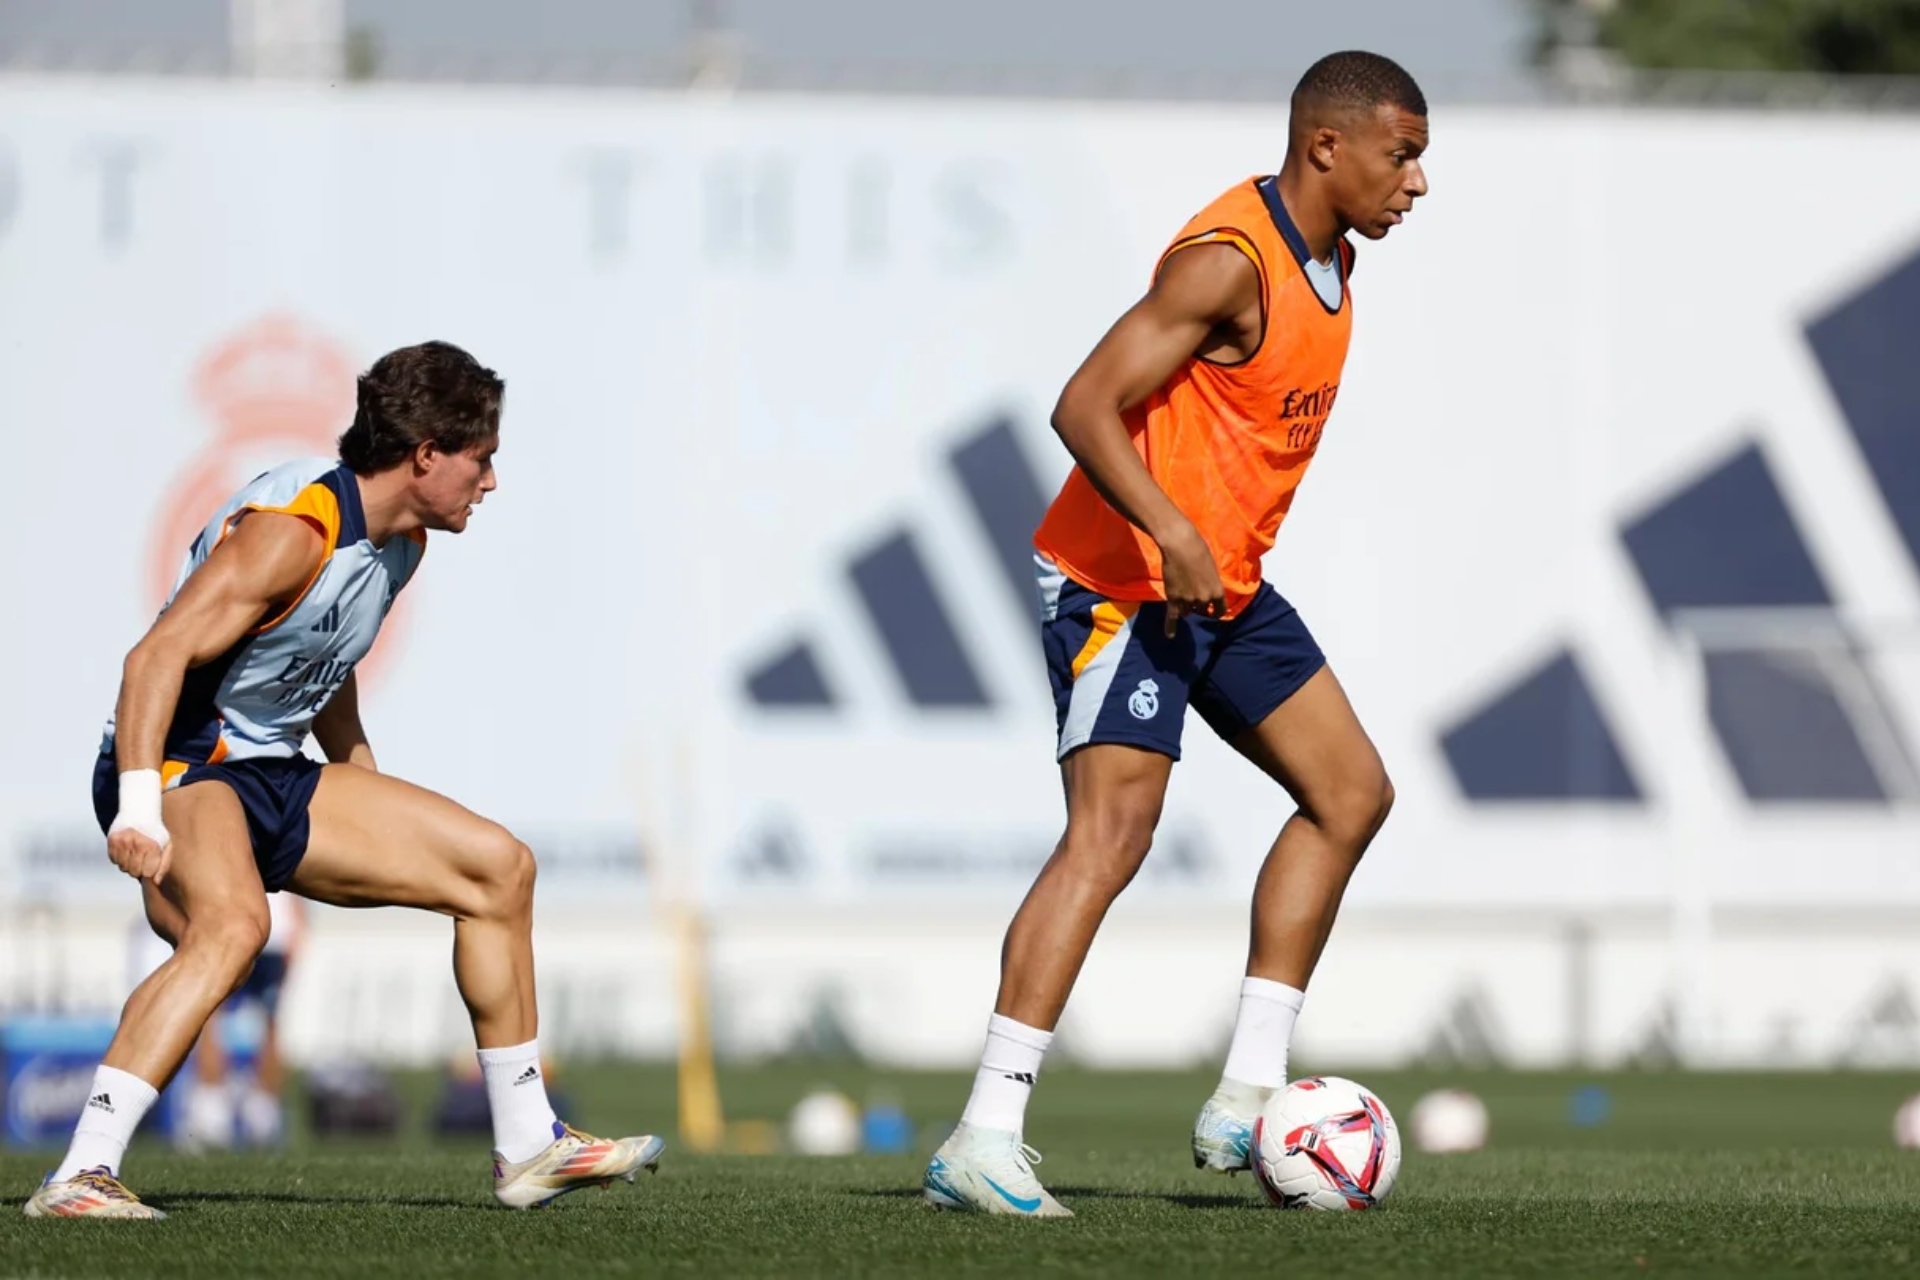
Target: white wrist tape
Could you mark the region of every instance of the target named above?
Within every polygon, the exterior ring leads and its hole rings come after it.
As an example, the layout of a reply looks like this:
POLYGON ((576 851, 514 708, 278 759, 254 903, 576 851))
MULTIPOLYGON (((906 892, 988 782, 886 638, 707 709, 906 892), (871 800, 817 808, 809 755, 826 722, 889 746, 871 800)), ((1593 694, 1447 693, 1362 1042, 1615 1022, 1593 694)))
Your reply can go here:
POLYGON ((160 772, 149 769, 140 769, 119 773, 119 799, 117 815, 109 829, 109 835, 128 828, 137 831, 164 847, 170 843, 170 837, 162 820, 162 786, 160 772))

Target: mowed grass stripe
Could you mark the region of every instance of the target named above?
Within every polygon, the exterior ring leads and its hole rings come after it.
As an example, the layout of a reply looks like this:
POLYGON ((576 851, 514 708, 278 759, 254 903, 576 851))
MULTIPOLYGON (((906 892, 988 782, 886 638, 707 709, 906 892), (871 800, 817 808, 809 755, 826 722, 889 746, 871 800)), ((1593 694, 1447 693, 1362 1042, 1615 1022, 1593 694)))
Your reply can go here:
MULTIPOLYGON (((1278 1272, 1328 1277, 1699 1275, 1887 1276, 1920 1269, 1920 1154, 1893 1151, 1885 1127, 1911 1077, 1741 1077, 1725 1092, 1710 1078, 1647 1075, 1604 1078, 1615 1102, 1608 1125, 1589 1131, 1568 1124, 1564 1100, 1586 1077, 1366 1075, 1405 1116, 1417 1091, 1437 1081, 1475 1086, 1494 1112, 1495 1146, 1467 1156, 1408 1156, 1401 1186, 1386 1211, 1356 1215, 1283 1214, 1265 1207, 1249 1180, 1205 1176, 1187 1165, 1184 1127, 1210 1081, 1204 1077, 1059 1073, 1042 1080, 1032 1136, 1050 1155, 1040 1172, 1079 1216, 1058 1224, 970 1218, 928 1211, 915 1195, 923 1154, 825 1159, 733 1156, 693 1158, 671 1148, 661 1177, 574 1196, 549 1212, 513 1215, 490 1205, 484 1145, 333 1146, 305 1141, 285 1155, 185 1157, 145 1144, 127 1171, 133 1186, 175 1215, 165 1224, 33 1223, 17 1207, 50 1158, 0 1156, 0 1276, 313 1276, 641 1275, 1216 1275, 1278 1272), (1765 1145, 1784 1131, 1818 1140, 1765 1145), (1809 1124, 1796 1108, 1825 1113, 1825 1124, 1809 1124)), ((774 1118, 816 1082, 893 1096, 932 1136, 965 1094, 963 1076, 915 1077, 817 1064, 728 1075, 732 1113, 774 1118)), ((624 1132, 671 1109, 668 1076, 620 1066, 563 1073, 582 1120, 624 1132)), ((407 1080, 419 1114, 434 1082, 407 1080)))

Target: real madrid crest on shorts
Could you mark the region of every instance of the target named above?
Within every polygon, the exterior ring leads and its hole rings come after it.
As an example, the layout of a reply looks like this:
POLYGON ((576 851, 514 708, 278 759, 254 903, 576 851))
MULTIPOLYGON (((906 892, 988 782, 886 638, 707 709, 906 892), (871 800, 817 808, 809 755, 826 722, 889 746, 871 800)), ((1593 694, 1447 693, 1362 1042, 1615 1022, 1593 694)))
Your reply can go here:
POLYGON ((1155 716, 1159 708, 1159 687, 1154 679, 1142 679, 1128 700, 1128 709, 1135 718, 1141 720, 1149 720, 1155 716))

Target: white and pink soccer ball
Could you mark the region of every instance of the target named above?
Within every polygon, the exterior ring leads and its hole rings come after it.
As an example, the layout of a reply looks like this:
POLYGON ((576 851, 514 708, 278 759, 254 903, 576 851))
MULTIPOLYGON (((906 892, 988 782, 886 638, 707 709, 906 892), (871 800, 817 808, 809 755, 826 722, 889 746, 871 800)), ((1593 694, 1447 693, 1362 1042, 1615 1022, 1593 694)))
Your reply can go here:
POLYGON ((1271 1202, 1280 1208, 1328 1211, 1364 1210, 1377 1207, 1390 1193, 1400 1168, 1401 1146, 1396 1122, 1377 1096, 1351 1080, 1329 1076, 1299 1080, 1272 1094, 1255 1123, 1251 1164, 1257 1181, 1271 1202))
POLYGON ((1920 1149, 1920 1093, 1908 1098, 1896 1113, 1893 1128, 1893 1135, 1896 1146, 1909 1150, 1920 1149))

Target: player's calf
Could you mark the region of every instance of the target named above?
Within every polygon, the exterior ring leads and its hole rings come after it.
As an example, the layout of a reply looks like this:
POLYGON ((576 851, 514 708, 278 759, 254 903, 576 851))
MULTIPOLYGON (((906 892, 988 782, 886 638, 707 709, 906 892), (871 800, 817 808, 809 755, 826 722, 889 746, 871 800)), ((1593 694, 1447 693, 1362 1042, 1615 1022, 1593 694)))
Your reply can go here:
POLYGON ((133 992, 124 1008, 120 1025, 107 1057, 150 1079, 169 1080, 218 1006, 243 984, 267 941, 268 923, 263 897, 256 911, 250 904, 224 904, 197 909, 182 932, 173 954, 133 992))

